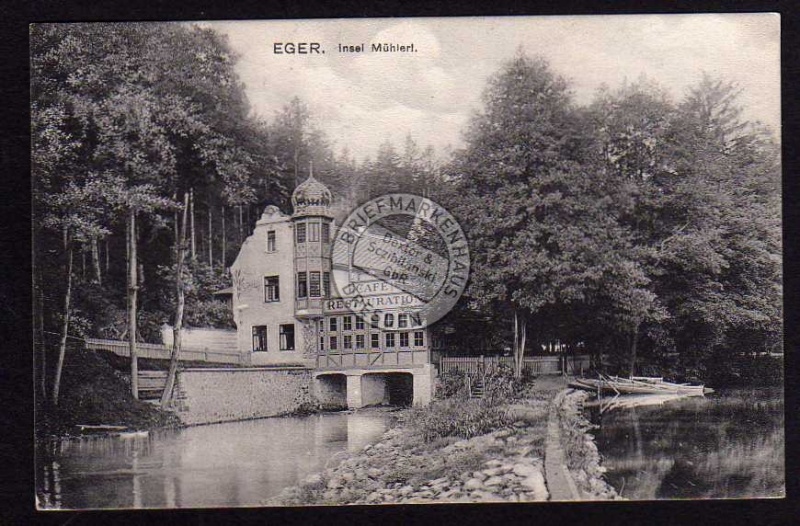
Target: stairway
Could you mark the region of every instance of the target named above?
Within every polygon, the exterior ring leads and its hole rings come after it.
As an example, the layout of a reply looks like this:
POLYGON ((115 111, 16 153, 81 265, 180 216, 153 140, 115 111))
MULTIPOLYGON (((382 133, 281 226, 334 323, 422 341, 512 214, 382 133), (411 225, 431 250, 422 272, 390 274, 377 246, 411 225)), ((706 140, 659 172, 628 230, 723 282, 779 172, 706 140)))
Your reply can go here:
MULTIPOLYGON (((159 405, 161 397, 165 387, 167 378, 167 371, 162 371, 140 370, 138 376, 139 380, 138 385, 139 400, 150 403, 154 405, 159 405)), ((186 396, 182 388, 180 381, 180 375, 177 374, 173 388, 173 393, 172 404, 174 408, 182 409, 185 404, 186 396)))
POLYGON ((474 398, 481 399, 484 397, 484 384, 483 379, 484 378, 480 377, 475 380, 469 383, 470 392, 469 394, 470 398, 474 398))

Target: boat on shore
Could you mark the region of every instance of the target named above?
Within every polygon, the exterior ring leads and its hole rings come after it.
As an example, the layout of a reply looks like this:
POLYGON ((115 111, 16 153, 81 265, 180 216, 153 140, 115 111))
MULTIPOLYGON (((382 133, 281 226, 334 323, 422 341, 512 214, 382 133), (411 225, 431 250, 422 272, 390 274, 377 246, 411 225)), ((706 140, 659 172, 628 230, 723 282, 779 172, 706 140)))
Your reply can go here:
POLYGON ((667 394, 700 395, 714 391, 701 385, 694 385, 686 383, 675 383, 666 381, 660 377, 639 377, 635 376, 628 378, 602 375, 598 378, 577 378, 571 381, 568 385, 573 388, 588 390, 602 394, 611 393, 616 395, 635 394, 667 394))

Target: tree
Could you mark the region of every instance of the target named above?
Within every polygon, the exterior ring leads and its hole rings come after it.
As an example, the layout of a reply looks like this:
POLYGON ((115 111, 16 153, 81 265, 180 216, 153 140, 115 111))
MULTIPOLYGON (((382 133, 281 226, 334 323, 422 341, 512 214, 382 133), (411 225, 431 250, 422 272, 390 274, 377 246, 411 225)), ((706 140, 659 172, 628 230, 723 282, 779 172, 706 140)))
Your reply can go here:
MULTIPOLYGON (((184 193, 183 215, 180 230, 180 237, 176 237, 176 250, 175 259, 176 263, 175 278, 176 307, 173 331, 173 346, 168 373, 164 389, 160 401, 162 408, 166 408, 171 399, 180 355, 182 339, 182 327, 184 311, 185 296, 183 274, 183 267, 185 258, 186 244, 187 213, 189 206, 189 195, 184 193)), ((176 223, 176 234, 179 229, 176 223)))
MULTIPOLYGON (((734 85, 705 78, 676 106, 654 83, 642 82, 613 92, 602 90, 587 112, 594 131, 593 153, 605 176, 606 192, 615 202, 620 223, 627 233, 626 261, 615 273, 627 287, 605 287, 604 301, 610 308, 604 311, 609 324, 630 335, 641 333, 633 327, 644 325, 652 351, 670 352, 679 349, 684 360, 696 369, 714 348, 737 345, 730 335, 745 332, 776 333, 775 323, 779 324, 780 287, 775 279, 779 252, 778 173, 776 150, 761 130, 742 121, 735 102, 737 91, 734 85), (645 316, 630 316, 637 311, 645 316)), ((631 341, 630 371, 634 368, 637 338, 631 341)))
POLYGON ((529 319, 534 321, 533 332, 542 331, 549 311, 561 305, 576 305, 589 300, 591 292, 597 288, 610 243, 614 242, 614 215, 607 213, 608 200, 597 200, 598 181, 583 169, 579 162, 583 153, 575 147, 581 139, 576 127, 577 119, 565 81, 553 73, 545 61, 518 54, 490 82, 484 94, 484 110, 474 117, 467 134, 467 146, 450 171, 456 186, 448 204, 459 219, 469 239, 473 263, 468 296, 472 300, 502 312, 508 311, 515 321, 514 350, 517 374, 521 374, 526 340, 526 326, 529 319))
POLYGON ((221 37, 211 30, 174 24, 103 24, 35 25, 31 33, 33 158, 37 227, 48 228, 47 218, 54 214, 63 222, 73 216, 88 225, 100 225, 104 228, 84 228, 80 234, 70 219, 67 240, 94 244, 100 237, 115 234, 109 227, 119 220, 126 225, 128 332, 131 349, 132 392, 136 396, 137 307, 142 280, 163 254, 158 232, 167 230, 168 221, 162 214, 177 205, 170 197, 191 189, 206 202, 253 202, 253 177, 264 172, 255 168, 263 145, 257 140, 242 140, 255 125, 250 121, 244 92, 233 71, 234 57, 221 37), (58 210, 53 206, 59 195, 73 199, 58 210), (138 247, 143 241, 151 245, 140 263, 138 247), (84 194, 98 196, 89 206, 82 204, 84 194))

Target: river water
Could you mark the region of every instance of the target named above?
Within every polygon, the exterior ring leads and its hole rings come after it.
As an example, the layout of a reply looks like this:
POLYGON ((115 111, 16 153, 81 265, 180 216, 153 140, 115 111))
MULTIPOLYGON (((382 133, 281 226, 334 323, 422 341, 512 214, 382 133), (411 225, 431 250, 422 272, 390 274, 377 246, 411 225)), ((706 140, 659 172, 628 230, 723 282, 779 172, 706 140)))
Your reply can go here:
POLYGON ((597 409, 591 409, 591 420, 601 426, 595 432, 596 441, 607 471, 605 479, 625 497, 631 499, 718 498, 779 497, 785 496, 784 437, 784 405, 782 389, 735 389, 709 394, 704 397, 691 397, 668 401, 660 405, 610 409, 601 415, 597 409))
POLYGON ((61 440, 40 448, 37 459, 37 491, 40 507, 67 509, 220 507, 257 506, 286 487, 295 485, 309 475, 338 464, 348 452, 353 452, 379 440, 390 424, 391 414, 377 410, 368 410, 354 413, 334 413, 297 417, 282 417, 190 427, 185 429, 156 431, 143 436, 104 437, 61 440))

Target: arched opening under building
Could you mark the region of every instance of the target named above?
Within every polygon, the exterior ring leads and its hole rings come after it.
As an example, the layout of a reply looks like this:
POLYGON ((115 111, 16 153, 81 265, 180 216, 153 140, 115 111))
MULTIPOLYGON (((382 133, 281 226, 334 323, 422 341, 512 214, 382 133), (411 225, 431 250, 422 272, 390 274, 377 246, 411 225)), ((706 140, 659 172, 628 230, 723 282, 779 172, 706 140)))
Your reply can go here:
POLYGON ((322 410, 340 410, 347 409, 347 376, 343 374, 325 374, 317 376, 315 380, 316 386, 316 395, 322 410))
POLYGON ((413 375, 408 373, 392 373, 386 375, 387 393, 388 404, 394 406, 408 407, 412 405, 413 401, 413 375))
POLYGON ((412 373, 394 372, 384 372, 380 373, 366 373, 361 376, 361 399, 360 403, 362 407, 387 405, 403 407, 411 406, 413 402, 413 377, 412 373))

